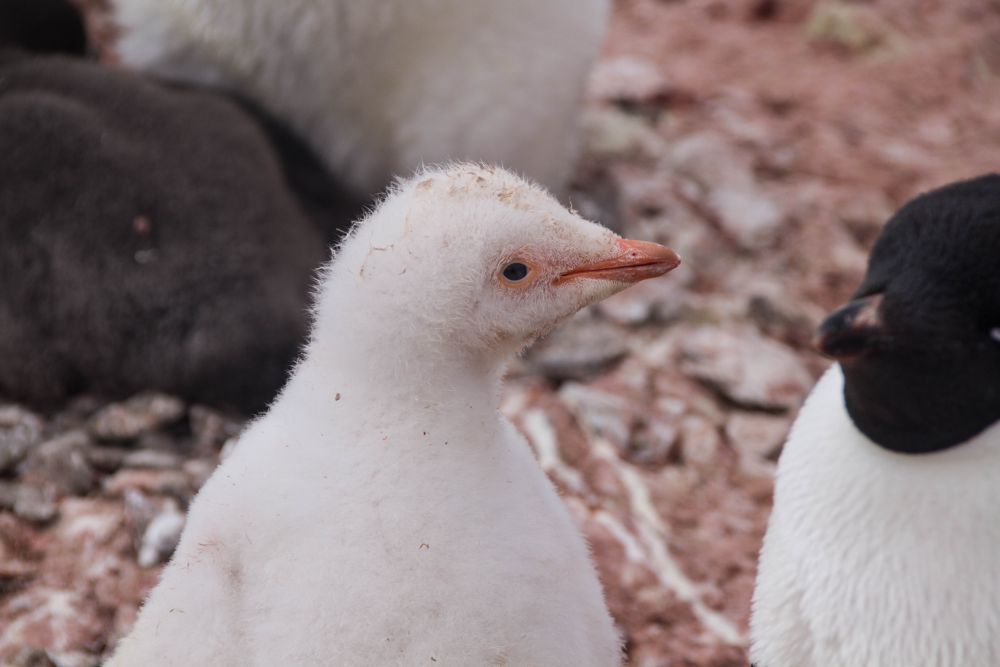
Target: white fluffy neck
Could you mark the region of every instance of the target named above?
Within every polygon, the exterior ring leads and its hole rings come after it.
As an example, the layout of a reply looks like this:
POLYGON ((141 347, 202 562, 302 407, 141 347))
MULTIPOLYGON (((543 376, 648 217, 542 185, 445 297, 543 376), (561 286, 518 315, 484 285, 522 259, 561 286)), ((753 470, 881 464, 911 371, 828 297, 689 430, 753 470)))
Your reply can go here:
POLYGON ((361 420, 369 425, 420 424, 444 419, 454 421, 452 415, 462 414, 463 418, 481 420, 494 417, 499 401, 500 384, 504 365, 481 359, 407 321, 375 316, 374 309, 348 286, 325 291, 321 299, 322 307, 306 352, 279 400, 286 405, 300 405, 313 414, 329 413, 337 420, 361 420))

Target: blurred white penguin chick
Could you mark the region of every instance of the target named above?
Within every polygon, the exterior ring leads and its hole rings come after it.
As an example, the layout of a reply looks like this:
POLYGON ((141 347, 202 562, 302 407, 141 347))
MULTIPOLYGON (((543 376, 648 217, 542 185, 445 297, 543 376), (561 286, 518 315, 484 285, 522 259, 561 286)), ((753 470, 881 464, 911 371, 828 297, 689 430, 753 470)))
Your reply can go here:
POLYGON ((502 170, 458 165, 403 181, 369 217, 356 226, 322 274, 311 341, 291 380, 269 411, 249 428, 194 501, 179 548, 110 666, 227 665, 495 665, 561 667, 611 667, 620 663, 620 645, 584 542, 550 482, 533 459, 527 442, 498 411, 501 376, 511 356, 571 314, 640 280, 665 274, 680 262, 672 250, 652 243, 626 240, 566 210, 542 190, 502 170))
POLYGON ((559 193, 566 185, 577 149, 577 128, 585 81, 605 35, 609 11, 609 0, 366 0, 115 0, 117 21, 124 31, 115 49, 125 64, 173 79, 210 84, 250 97, 307 139, 337 177, 345 179, 365 194, 380 191, 394 175, 411 173, 422 164, 455 159, 478 160, 507 166, 559 193))
POLYGON ((888 223, 874 246, 865 279, 851 303, 831 315, 819 329, 819 349, 840 362, 820 380, 799 416, 779 461, 773 510, 762 550, 752 616, 752 662, 758 667, 989 667, 1000 663, 1000 331, 1000 176, 992 175, 944 187, 911 200, 888 223))

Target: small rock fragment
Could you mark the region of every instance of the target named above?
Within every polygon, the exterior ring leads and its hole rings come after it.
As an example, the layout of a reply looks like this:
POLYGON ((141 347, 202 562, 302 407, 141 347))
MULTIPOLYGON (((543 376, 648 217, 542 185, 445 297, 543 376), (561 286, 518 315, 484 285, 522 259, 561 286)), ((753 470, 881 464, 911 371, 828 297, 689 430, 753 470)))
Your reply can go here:
POLYGON ((146 529, 142 538, 137 560, 141 567, 148 568, 166 561, 173 553, 179 541, 185 522, 185 517, 173 499, 168 499, 163 508, 152 520, 146 529))
POLYGON ((828 0, 815 6, 806 24, 806 32, 810 39, 835 45, 854 55, 889 57, 903 53, 906 49, 906 40, 898 30, 873 7, 844 2, 840 0, 828 0))
POLYGON ((719 225, 744 249, 759 249, 769 246, 775 241, 784 220, 784 213, 773 198, 761 189, 754 176, 752 166, 745 157, 716 136, 709 134, 695 134, 677 143, 670 153, 670 163, 677 173, 688 178, 694 185, 693 195, 718 218, 719 225))
POLYGON ((675 446, 678 442, 679 430, 677 426, 665 420, 650 416, 639 420, 637 427, 627 443, 624 454, 628 461, 645 466, 663 466, 675 458, 675 446))
POLYGON ((593 108, 585 110, 582 119, 585 141, 585 151, 591 157, 602 160, 636 158, 657 159, 666 151, 666 144, 645 119, 613 108, 593 108))
POLYGON ((25 648, 16 654, 10 663, 10 667, 59 667, 56 663, 51 660, 47 651, 37 648, 25 648))
POLYGON ((88 460, 88 451, 92 443, 87 433, 81 430, 71 430, 58 435, 35 447, 29 455, 24 464, 25 475, 53 486, 62 494, 77 495, 85 495, 95 486, 96 478, 88 460))
POLYGON ((122 447, 106 446, 95 446, 89 447, 86 453, 87 459, 91 466, 100 472, 109 473, 118 470, 121 466, 129 450, 122 447))
POLYGON ((193 405, 189 410, 189 418, 196 451, 202 455, 215 454, 228 438, 236 436, 240 433, 242 426, 240 422, 226 417, 213 409, 200 405, 193 405))
POLYGON ((58 510, 51 493, 33 485, 22 484, 17 487, 13 510, 18 517, 35 524, 45 524, 51 522, 58 514, 58 510))
POLYGON ((41 439, 44 426, 43 420, 35 414, 18 406, 9 404, 0 406, 0 474, 14 468, 24 457, 30 448, 41 439))
POLYGON ((143 393, 124 402, 110 404, 99 411, 90 422, 90 432, 96 437, 103 440, 123 441, 134 440, 142 434, 178 420, 184 413, 184 403, 175 397, 156 393, 143 393))
POLYGON ((722 439, 718 430, 712 422, 700 416, 692 415, 683 418, 680 423, 680 455, 682 463, 698 467, 708 467, 717 463, 719 458, 722 445, 722 439))
POLYGON ((797 408, 813 384, 813 378, 797 355, 786 346, 761 336, 748 327, 739 327, 736 331, 712 327, 701 327, 690 332, 681 339, 682 371, 706 384, 734 403, 751 409, 786 410, 797 408))
POLYGON ((756 413, 734 412, 730 417, 726 426, 726 435, 730 443, 741 457, 761 461, 775 461, 788 434, 792 421, 785 416, 756 413))
POLYGON ((122 469, 112 476, 105 479, 103 483, 103 493, 108 496, 116 496, 123 495, 127 489, 136 489, 149 493, 159 495, 169 495, 186 500, 193 496, 194 490, 188 475, 178 470, 134 469, 122 469))
POLYGON ((627 341, 623 332, 615 325, 597 320, 574 319, 534 345, 526 354, 524 360, 530 370, 556 380, 584 380, 607 371, 628 353, 627 341))
POLYGON ((652 62, 633 56, 619 56, 599 61, 591 76, 588 95, 591 99, 612 103, 629 112, 655 118, 669 105, 675 102, 688 103, 694 101, 694 96, 673 86, 652 62))
POLYGON ((631 412, 626 399, 622 396, 584 385, 570 382, 562 386, 559 391, 560 398, 567 404, 585 429, 596 435, 601 435, 619 447, 623 447, 631 435, 631 412))
POLYGON ((136 451, 130 452, 124 457, 122 465, 126 468, 176 469, 180 467, 182 462, 179 456, 167 451, 148 449, 142 449, 136 451))

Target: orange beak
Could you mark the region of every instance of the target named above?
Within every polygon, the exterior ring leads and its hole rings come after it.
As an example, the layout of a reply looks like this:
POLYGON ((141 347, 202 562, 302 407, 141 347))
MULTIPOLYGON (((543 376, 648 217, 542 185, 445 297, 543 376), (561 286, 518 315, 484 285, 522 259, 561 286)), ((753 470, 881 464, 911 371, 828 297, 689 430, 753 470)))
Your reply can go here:
POLYGON ((558 285, 577 278, 601 279, 618 282, 633 283, 663 275, 677 267, 681 261, 678 255, 671 249, 651 242, 621 239, 617 243, 620 253, 613 258, 575 267, 559 275, 554 284, 558 285))

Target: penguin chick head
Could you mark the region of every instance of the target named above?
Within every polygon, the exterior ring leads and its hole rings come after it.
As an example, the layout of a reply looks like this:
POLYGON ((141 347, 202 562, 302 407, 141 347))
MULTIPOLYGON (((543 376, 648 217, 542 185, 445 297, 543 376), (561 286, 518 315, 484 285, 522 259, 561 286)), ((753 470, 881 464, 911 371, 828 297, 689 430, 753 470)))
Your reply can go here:
POLYGON ((817 345, 821 352, 839 361, 844 371, 846 407, 855 425, 873 441, 890 450, 909 453, 933 452, 963 443, 1000 419, 1000 175, 991 175, 953 184, 912 199, 889 220, 872 250, 866 275, 852 302, 830 315, 818 330, 817 345))
POLYGON ((437 353, 470 356, 491 364, 500 363, 577 310, 648 278, 664 275, 681 262, 673 250, 653 243, 622 239, 614 233, 567 210, 543 190, 501 169, 460 163, 446 168, 426 171, 398 184, 373 212, 354 228, 325 272, 317 313, 317 331, 322 332, 325 319, 335 320, 345 312, 361 312, 378 330, 359 335, 375 336, 408 349, 408 354, 431 355, 437 353))

